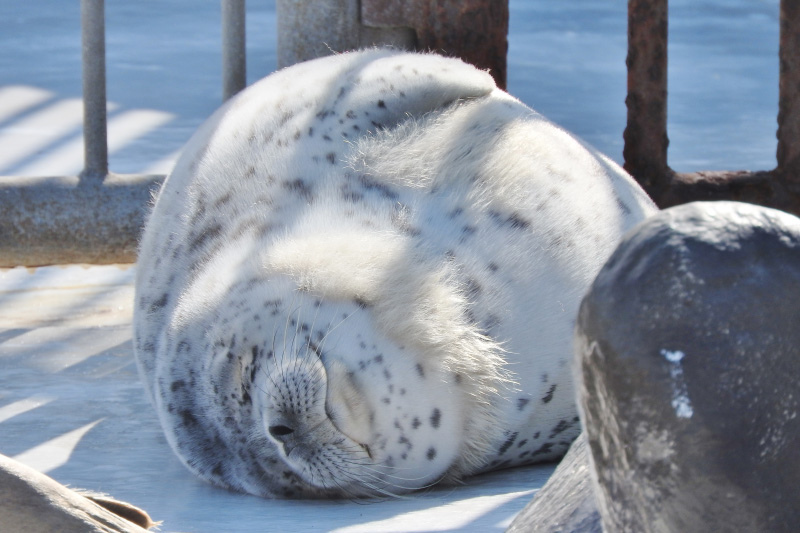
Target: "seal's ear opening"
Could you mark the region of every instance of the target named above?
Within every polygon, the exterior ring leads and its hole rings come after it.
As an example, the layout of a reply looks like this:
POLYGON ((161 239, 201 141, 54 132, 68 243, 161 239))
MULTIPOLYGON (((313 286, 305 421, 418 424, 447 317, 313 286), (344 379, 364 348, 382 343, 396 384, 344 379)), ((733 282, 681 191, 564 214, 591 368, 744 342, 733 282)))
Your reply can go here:
POLYGON ((159 524, 153 521, 147 512, 126 502, 119 501, 104 495, 95 493, 78 491, 83 496, 111 512, 144 529, 148 529, 159 524))

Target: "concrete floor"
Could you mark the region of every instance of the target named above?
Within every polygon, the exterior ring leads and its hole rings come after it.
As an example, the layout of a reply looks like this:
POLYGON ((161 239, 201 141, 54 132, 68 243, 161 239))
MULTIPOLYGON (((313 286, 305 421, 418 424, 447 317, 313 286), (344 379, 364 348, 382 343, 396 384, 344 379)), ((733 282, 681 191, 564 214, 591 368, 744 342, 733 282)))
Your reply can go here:
POLYGON ((0 451, 70 486, 106 492, 146 509, 155 520, 162 520, 162 532, 315 531, 359 532, 502 531, 553 471, 552 466, 517 469, 475 478, 463 487, 432 490, 402 499, 364 504, 345 501, 270 501, 217 489, 200 481, 183 468, 167 445, 138 378, 131 342, 134 267, 129 265, 88 267, 75 265, 26 269, 0 270, 0 451))

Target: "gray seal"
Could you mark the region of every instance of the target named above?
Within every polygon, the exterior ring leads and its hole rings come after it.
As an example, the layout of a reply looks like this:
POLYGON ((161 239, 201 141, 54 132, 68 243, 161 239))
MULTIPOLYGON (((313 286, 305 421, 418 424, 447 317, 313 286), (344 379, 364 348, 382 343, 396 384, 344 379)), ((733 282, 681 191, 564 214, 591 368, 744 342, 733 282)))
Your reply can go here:
POLYGON ((598 507, 607 531, 667 532, 672 531, 796 531, 800 518, 800 395, 797 378, 800 374, 800 219, 781 211, 736 202, 701 202, 668 209, 649 219, 627 236, 600 272, 580 308, 577 344, 582 408, 595 477, 598 507))

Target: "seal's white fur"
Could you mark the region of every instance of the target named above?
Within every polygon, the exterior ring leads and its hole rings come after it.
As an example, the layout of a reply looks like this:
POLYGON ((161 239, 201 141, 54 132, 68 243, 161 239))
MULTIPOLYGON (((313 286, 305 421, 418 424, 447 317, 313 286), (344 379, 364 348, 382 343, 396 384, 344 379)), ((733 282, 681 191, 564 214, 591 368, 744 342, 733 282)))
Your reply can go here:
POLYGON ((581 295, 625 231, 654 208, 634 182, 618 167, 494 86, 491 77, 455 59, 374 49, 312 61, 283 70, 252 86, 215 114, 193 137, 161 192, 142 242, 137 287, 136 354, 171 446, 191 469, 215 483, 268 496, 362 494, 415 488, 442 479, 559 456, 578 432, 568 361, 574 317, 581 295))

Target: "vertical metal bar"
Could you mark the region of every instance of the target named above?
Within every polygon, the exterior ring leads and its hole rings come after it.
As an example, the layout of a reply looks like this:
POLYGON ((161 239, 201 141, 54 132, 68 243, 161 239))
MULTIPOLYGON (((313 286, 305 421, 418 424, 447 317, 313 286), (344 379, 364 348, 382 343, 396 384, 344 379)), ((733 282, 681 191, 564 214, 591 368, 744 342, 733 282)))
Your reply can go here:
POLYGON ((246 86, 246 57, 245 44, 246 40, 245 29, 245 0, 222 0, 222 58, 223 80, 223 100, 227 100, 246 86))
POLYGON ((488 69, 499 87, 505 89, 507 78, 507 61, 509 18, 509 0, 460 0, 456 2, 449 0, 416 0, 414 8, 417 14, 416 30, 419 48, 456 56, 482 69, 488 69))
POLYGON ((652 196, 658 196, 658 192, 667 187, 670 179, 670 172, 667 161, 667 56, 668 0, 628 0, 628 54, 626 62, 628 70, 627 123, 624 135, 625 144, 623 154, 626 168, 652 196))
POLYGON ((777 161, 777 169, 789 187, 800 189, 800 3, 795 0, 782 0, 780 4, 780 44, 779 57, 780 65, 777 161))
POLYGON ((359 5, 362 0, 276 0, 275 4, 277 19, 278 68, 282 68, 299 62, 359 48, 362 27, 359 20, 359 5))
POLYGON ((101 179, 108 174, 108 156, 107 133, 105 55, 105 21, 103 0, 81 0, 82 43, 83 92, 84 114, 84 169, 81 176, 101 179))

